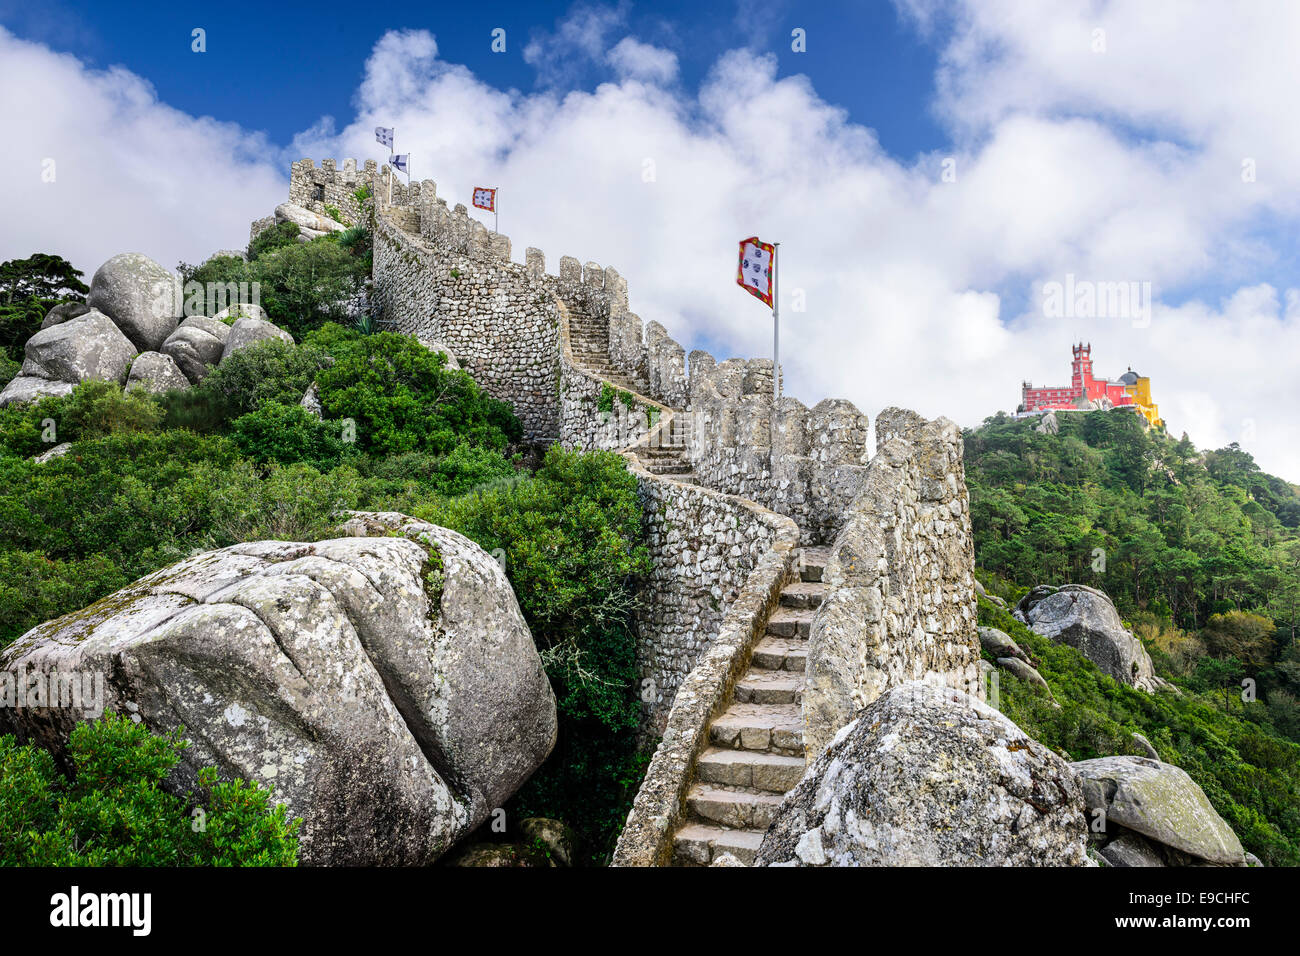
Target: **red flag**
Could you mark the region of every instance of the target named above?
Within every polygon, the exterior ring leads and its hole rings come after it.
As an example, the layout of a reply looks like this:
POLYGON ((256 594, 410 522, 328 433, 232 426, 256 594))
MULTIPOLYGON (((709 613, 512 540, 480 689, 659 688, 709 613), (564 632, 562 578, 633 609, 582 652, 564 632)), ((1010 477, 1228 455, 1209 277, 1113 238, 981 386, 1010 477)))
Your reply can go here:
POLYGON ((761 242, 756 236, 740 241, 737 283, 771 308, 773 302, 773 269, 775 249, 773 244, 761 242))
POLYGON ((484 209, 488 211, 495 211, 496 188, 476 187, 473 192, 473 205, 478 208, 484 209))

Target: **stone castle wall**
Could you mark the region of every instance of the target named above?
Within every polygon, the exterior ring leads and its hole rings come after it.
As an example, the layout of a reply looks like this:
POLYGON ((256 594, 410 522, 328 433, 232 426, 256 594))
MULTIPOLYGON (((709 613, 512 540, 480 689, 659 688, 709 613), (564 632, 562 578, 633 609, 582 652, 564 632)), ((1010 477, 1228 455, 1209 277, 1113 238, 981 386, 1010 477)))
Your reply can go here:
POLYGON ((880 447, 868 466, 864 488, 848 509, 847 520, 834 542, 823 579, 831 586, 811 625, 803 702, 804 742, 810 761, 820 755, 837 731, 885 690, 911 680, 928 680, 980 695, 980 648, 977 640, 973 545, 960 430, 946 418, 928 422, 909 410, 887 409, 877 420, 880 447))
MULTIPOLYGON (((905 466, 901 480, 890 469, 898 453, 911 463, 918 453, 897 451, 868 465, 868 419, 849 402, 827 400, 810 409, 793 398, 784 398, 773 430, 772 362, 764 359, 717 361, 705 352, 686 353, 657 322, 646 324, 629 309, 627 284, 616 270, 563 255, 557 274, 547 274, 545 254, 529 247, 522 263, 512 262, 510 238, 490 232, 461 205, 450 210, 429 179, 406 188, 390 171, 366 168, 374 192, 374 301, 382 326, 445 346, 489 393, 512 403, 532 441, 558 441, 567 448, 622 450, 636 475, 653 566, 638 612, 639 655, 647 731, 661 732, 679 689, 710 652, 737 601, 743 600, 756 570, 791 533, 797 543, 850 542, 887 517, 881 509, 892 507, 898 542, 879 542, 881 554, 904 564, 886 590, 901 601, 899 615, 921 635, 890 667, 926 671, 964 664, 974 634, 973 615, 956 651, 933 649, 958 631, 945 616, 936 629, 922 615, 928 598, 915 575, 935 573, 941 561, 962 561, 969 549, 969 523, 937 525, 933 516, 942 502, 929 502, 919 463, 905 466), (573 359, 569 323, 578 314, 608 328, 609 374, 639 384, 635 391, 614 386, 573 359), (641 457, 687 420, 693 484, 651 472, 641 457)), ((351 186, 351 168, 295 163, 295 201, 309 188, 351 186)), ((869 660, 843 686, 829 685, 827 691, 861 695, 875 673, 869 660)), ((876 427, 883 437, 918 426, 890 412, 876 427)), ((957 591, 974 581, 947 582, 946 606, 958 607, 957 591)), ((942 463, 960 476, 960 442, 955 457, 942 463)), ((878 628, 865 612, 854 620, 878 628)), ((965 501, 964 483, 952 493, 965 501)), ((850 588, 841 601, 861 596, 850 588)))
POLYGON ((292 164, 290 178, 289 201, 326 216, 326 206, 334 206, 339 210, 347 224, 354 225, 363 219, 362 205, 356 197, 357 191, 367 186, 375 193, 379 179, 379 170, 375 159, 366 160, 360 169, 355 159, 345 159, 340 167, 333 158, 324 160, 318 168, 312 159, 302 159, 292 164))

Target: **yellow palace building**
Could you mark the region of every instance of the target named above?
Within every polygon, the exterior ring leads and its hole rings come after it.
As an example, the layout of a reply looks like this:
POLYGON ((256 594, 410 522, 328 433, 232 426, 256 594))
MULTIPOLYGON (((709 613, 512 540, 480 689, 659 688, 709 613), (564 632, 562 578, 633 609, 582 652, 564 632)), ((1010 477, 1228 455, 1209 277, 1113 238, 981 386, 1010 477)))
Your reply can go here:
POLYGON ((1130 367, 1126 373, 1119 378, 1119 382, 1123 384, 1126 393, 1132 397, 1139 411, 1152 427, 1163 427, 1164 423, 1159 414, 1158 406, 1152 401, 1150 380, 1149 376, 1141 376, 1134 372, 1130 367))

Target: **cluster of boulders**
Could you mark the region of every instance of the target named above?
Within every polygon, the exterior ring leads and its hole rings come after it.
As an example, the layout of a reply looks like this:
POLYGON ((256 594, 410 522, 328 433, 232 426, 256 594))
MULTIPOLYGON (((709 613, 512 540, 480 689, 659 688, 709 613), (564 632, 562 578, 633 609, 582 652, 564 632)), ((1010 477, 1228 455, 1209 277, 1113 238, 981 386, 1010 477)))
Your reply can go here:
POLYGON ((998 668, 1005 670, 1025 682, 1038 692, 1044 694, 1054 705, 1059 706, 1056 702, 1049 685, 1034 666, 1030 658, 1009 635, 999 629, 980 626, 978 632, 981 648, 995 659, 998 668))
MULTIPOLYGON (((353 514, 336 539, 309 543, 260 541, 203 553, 157 572, 80 611, 39 625, 0 652, 0 675, 8 686, 57 686, 58 675, 102 674, 103 708, 128 716, 158 733, 183 725, 191 744, 168 784, 190 790, 206 765, 274 788, 274 798, 302 818, 301 855, 305 864, 428 864, 476 828, 509 798, 549 755, 557 733, 555 698, 513 591, 498 563, 466 537, 400 514, 353 514)), ((69 707, 42 706, 28 698, 28 706, 0 706, 0 729, 66 757, 70 730, 87 714, 69 707)))
POLYGON ((1119 867, 1142 866, 1232 866, 1259 865, 1258 859, 1246 853, 1234 831, 1217 813, 1200 787, 1181 768, 1145 757, 1115 756, 1077 762, 1070 765, 1082 780, 1095 850, 1105 864, 1119 867))
POLYGON ((185 314, 180 278, 151 259, 135 252, 113 256, 94 273, 86 303, 66 303, 55 307, 46 315, 40 331, 25 343, 24 361, 18 375, 0 392, 0 406, 68 394, 82 381, 97 379, 156 392, 186 388, 201 381, 211 368, 239 349, 262 339, 277 338, 292 342, 292 336, 269 321, 260 306, 252 304, 233 305, 211 317, 185 314))
POLYGON ((840 731, 782 803, 757 855, 755 865, 786 866, 1000 865, 1005 866, 1061 866, 1247 865, 1259 862, 1245 854, 1238 839, 1190 777, 1177 767, 1144 757, 1112 757, 1071 763, 1025 734, 1014 722, 982 701, 953 689, 912 681, 886 691, 840 731))

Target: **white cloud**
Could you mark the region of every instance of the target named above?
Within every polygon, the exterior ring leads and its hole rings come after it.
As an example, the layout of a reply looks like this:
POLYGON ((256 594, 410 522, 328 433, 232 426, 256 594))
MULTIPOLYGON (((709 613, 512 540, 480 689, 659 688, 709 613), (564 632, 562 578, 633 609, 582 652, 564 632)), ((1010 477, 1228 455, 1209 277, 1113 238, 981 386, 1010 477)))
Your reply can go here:
POLYGON ((622 39, 608 54, 607 59, 620 79, 640 80, 661 84, 669 83, 677 76, 678 62, 676 54, 669 50, 639 41, 629 36, 622 39))
POLYGON ((281 153, 258 134, 206 117, 193 117, 159 102, 152 85, 121 67, 91 71, 74 58, 19 39, 0 27, 0 114, 4 119, 4 136, 0 138, 0 205, 5 225, 0 232, 0 259, 25 257, 37 252, 59 253, 89 274, 116 251, 140 251, 173 268, 179 260, 196 261, 218 248, 241 248, 247 244, 250 219, 265 215, 286 196, 288 172, 281 153), (53 161, 54 181, 42 181, 48 161, 53 161))
MULTIPOLYGON (((997 409, 1014 410, 1022 378, 1042 385, 1068 381, 1071 340, 1091 340, 1098 371, 1116 377, 1129 365, 1148 375, 1169 425, 1204 447, 1240 440, 1268 470, 1300 481, 1299 291, 1264 285, 1262 273, 1277 257, 1267 237, 1294 229, 1300 182, 1300 137, 1285 100, 1300 78, 1300 61, 1274 55, 1281 35, 1300 32, 1293 6, 1210 7, 1175 18, 1136 4, 1078 3, 1041 11, 1008 1, 948 9, 925 22, 945 46, 935 109, 954 133, 952 150, 903 163, 880 150, 875 134, 820 98, 806 77, 776 77, 775 59, 737 50, 721 56, 697 93, 662 87, 672 79, 634 37, 608 49, 626 14, 569 17, 530 45, 543 92, 501 92, 438 57, 434 38, 418 31, 387 34, 373 50, 356 97, 357 119, 339 130, 327 118, 295 138, 292 157, 379 157, 372 127, 393 124, 418 178, 434 178, 450 203, 465 202, 477 182, 502 185, 502 224, 521 260, 525 246, 543 247, 553 272, 562 253, 614 266, 629 278, 632 306, 646 321, 659 320, 687 348, 708 343, 725 354, 762 355, 771 350, 770 316, 732 284, 736 240, 751 233, 782 241, 783 355, 789 391, 811 404, 827 396, 849 397, 870 414, 897 403, 972 426, 997 409), (1098 281, 1150 281, 1157 299, 1149 327, 1120 319, 1048 319, 1033 289, 1067 274, 1098 281), (546 83, 577 64, 615 67, 619 81, 563 94, 546 83), (1171 289, 1239 287, 1219 302, 1172 305, 1171 289), (1258 159, 1261 180, 1243 184, 1239 164, 1245 155, 1258 159), (1097 21, 1108 31, 1105 55, 1087 48, 1097 21), (942 162, 954 158, 957 182, 942 181, 942 162), (796 291, 806 300, 806 312, 792 311, 796 291)), ((22 210, 22 253, 76 243, 96 262, 135 243, 164 261, 235 243, 225 235, 283 199, 284 162, 273 170, 251 158, 255 136, 172 112, 128 74, 92 74, 70 60, 31 48, 19 73, 0 58, 0 79, 47 76, 60 93, 52 121, 28 106, 16 113, 36 135, 82 147, 104 173, 59 217, 46 217, 12 178, 0 182, 6 206, 22 210), (167 131, 162 158, 140 142, 136 115, 167 131), (180 201, 192 195, 209 198, 205 214, 180 201), (131 169, 151 187, 121 185, 131 169)), ((32 164, 9 137, 0 154, 32 164)))

